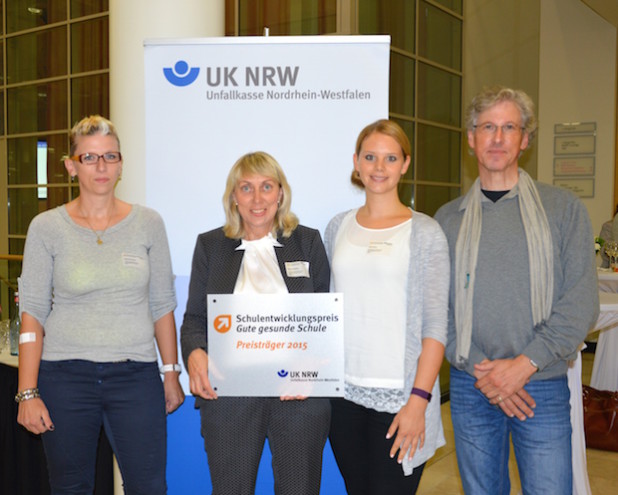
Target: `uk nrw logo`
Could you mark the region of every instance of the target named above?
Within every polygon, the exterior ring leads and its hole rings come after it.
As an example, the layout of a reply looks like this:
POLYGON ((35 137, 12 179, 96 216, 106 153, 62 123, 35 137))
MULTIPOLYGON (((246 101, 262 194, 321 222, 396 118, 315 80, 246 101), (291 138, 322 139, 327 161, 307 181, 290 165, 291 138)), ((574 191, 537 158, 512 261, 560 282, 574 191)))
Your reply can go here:
POLYGON ((180 60, 171 68, 167 67, 162 69, 167 80, 173 85, 181 87, 191 85, 197 78, 200 71, 199 67, 194 67, 190 68, 185 60, 180 60))

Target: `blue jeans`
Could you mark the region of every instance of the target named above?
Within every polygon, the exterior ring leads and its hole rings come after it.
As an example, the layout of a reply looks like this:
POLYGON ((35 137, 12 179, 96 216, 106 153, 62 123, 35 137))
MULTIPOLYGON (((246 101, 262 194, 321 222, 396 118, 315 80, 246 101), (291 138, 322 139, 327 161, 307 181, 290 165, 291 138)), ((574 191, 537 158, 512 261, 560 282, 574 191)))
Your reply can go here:
POLYGON ((94 484, 97 446, 100 430, 103 426, 117 459, 122 475, 126 494, 166 494, 165 470, 166 466, 166 419, 164 393, 156 362, 149 363, 130 361, 111 363, 99 363, 81 360, 41 361, 39 376, 39 386, 41 397, 47 406, 55 429, 41 435, 47 459, 52 494, 85 494, 93 492, 94 484))
POLYGON ((512 438, 523 494, 543 494, 572 495, 571 431, 569 393, 566 376, 553 379, 532 381, 524 387, 535 401, 534 417, 521 421, 516 418, 509 418, 496 406, 491 405, 485 396, 473 386, 477 379, 451 366, 450 383, 450 396, 452 420, 454 429, 457 460, 465 494, 509 495, 510 483, 508 470, 509 450, 509 434, 512 438))

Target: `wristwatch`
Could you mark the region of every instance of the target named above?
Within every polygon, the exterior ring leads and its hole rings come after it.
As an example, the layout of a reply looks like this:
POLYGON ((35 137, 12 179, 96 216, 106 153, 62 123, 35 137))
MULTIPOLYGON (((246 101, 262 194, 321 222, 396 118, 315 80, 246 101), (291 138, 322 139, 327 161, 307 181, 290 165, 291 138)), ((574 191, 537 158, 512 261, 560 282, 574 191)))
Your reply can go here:
POLYGON ((181 366, 177 363, 174 364, 166 364, 161 366, 160 369, 160 374, 164 374, 168 372, 177 372, 181 374, 182 370, 181 366))

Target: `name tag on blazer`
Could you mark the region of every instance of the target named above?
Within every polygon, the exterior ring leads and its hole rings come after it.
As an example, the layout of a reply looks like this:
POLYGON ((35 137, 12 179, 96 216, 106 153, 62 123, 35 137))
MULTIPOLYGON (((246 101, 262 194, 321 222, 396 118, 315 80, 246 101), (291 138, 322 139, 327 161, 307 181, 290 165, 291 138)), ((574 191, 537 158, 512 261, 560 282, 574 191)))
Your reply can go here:
POLYGON ((293 262, 285 262, 285 266, 286 274, 289 278, 294 278, 303 277, 310 278, 309 267, 309 262, 303 261, 295 261, 293 262))

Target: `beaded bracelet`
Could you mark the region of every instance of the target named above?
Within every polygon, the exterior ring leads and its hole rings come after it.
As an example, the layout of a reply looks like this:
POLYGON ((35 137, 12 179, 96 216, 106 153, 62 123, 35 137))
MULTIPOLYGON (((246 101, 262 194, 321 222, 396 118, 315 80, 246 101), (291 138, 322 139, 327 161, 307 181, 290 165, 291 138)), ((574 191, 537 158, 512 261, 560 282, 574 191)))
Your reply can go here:
POLYGON ((30 388, 17 393, 14 398, 15 402, 20 403, 32 399, 40 397, 39 388, 30 388))

